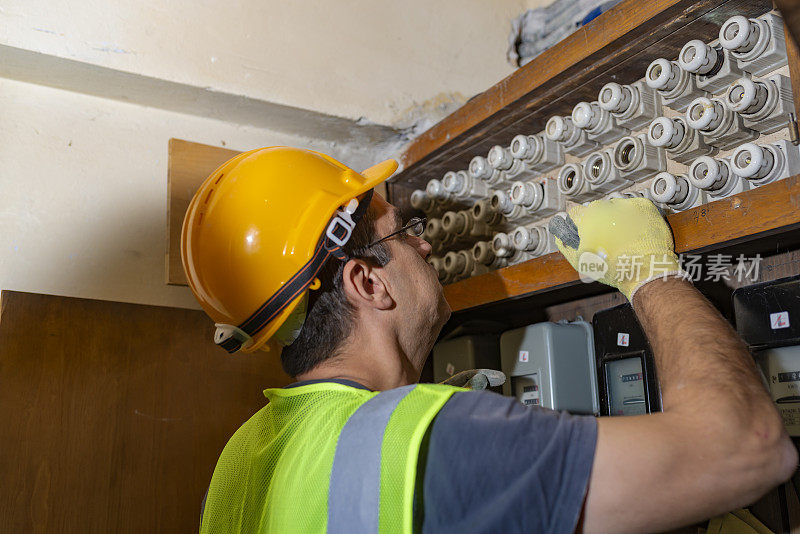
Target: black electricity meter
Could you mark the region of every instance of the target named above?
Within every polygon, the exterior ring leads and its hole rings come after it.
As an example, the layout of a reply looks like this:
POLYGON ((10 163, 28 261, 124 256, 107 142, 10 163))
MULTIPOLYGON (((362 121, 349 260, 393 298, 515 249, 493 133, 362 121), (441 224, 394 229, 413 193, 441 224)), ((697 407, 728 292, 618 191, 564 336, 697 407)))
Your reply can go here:
POLYGON ((733 305, 737 330, 750 348, 764 374, 769 389, 790 435, 800 437, 800 275, 773 281, 755 284, 737 289, 733 295, 733 305))
POLYGON ((649 344, 631 305, 627 303, 619 306, 598 312, 594 315, 593 324, 599 395, 601 415, 637 415, 661 411, 660 388, 657 379, 655 365, 649 344))

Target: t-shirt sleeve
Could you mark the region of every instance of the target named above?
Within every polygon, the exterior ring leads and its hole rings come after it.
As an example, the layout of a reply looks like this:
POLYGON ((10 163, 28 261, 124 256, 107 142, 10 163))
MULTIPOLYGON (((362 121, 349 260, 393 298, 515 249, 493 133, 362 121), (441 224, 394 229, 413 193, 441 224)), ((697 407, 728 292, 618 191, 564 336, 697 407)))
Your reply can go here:
POLYGON ((427 446, 420 456, 418 491, 423 492, 417 510, 422 532, 510 532, 565 533, 574 531, 583 505, 594 456, 597 432, 596 420, 590 416, 575 416, 542 408, 524 406, 515 399, 484 391, 456 393, 439 412, 430 427, 426 439, 427 446))

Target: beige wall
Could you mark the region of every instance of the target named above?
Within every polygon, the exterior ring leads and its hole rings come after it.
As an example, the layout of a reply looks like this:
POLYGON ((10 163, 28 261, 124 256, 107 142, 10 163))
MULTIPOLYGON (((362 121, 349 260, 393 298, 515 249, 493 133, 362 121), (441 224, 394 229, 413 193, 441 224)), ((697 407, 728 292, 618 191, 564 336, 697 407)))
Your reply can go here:
POLYGON ((523 0, 458 0, 440 1, 312 0, 301 2, 270 0, 240 0, 236 1, 186 0, 156 1, 85 0, 74 2, 47 0, 5 0, 0 11, 0 43, 166 80, 184 83, 348 118, 367 120, 384 125, 404 124, 404 117, 415 107, 456 100, 460 102, 493 84, 512 71, 504 59, 510 19, 531 3, 523 0))

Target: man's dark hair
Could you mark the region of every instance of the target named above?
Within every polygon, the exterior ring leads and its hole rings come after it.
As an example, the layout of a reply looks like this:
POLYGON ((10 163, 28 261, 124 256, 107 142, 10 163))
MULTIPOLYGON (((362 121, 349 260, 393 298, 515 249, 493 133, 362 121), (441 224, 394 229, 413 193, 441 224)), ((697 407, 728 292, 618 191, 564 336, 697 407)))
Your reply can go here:
MULTIPOLYGON (((343 289, 342 275, 345 262, 331 257, 318 275, 321 285, 320 289, 310 291, 307 316, 297 339, 291 344, 283 348, 281 355, 282 365, 286 373, 293 377, 308 372, 322 362, 335 356, 341 344, 352 332, 355 310, 348 300, 343 289)), ((382 244, 367 248, 368 244, 377 240, 375 228, 376 216, 371 206, 356 226, 349 241, 342 249, 349 257, 357 257, 380 266, 385 265, 391 258, 388 249, 382 244)))

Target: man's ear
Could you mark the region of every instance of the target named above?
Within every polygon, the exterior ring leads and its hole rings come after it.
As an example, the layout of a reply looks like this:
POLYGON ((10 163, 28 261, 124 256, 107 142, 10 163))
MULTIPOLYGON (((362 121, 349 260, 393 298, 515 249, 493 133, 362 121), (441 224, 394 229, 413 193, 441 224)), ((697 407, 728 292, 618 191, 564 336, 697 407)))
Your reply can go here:
POLYGON ((381 310, 389 310, 395 305, 394 300, 390 294, 384 276, 384 271, 361 259, 350 259, 343 268, 343 288, 346 296, 355 307, 366 306, 381 310))

